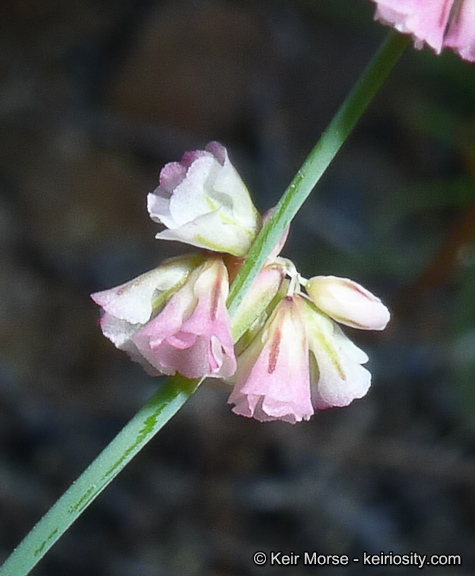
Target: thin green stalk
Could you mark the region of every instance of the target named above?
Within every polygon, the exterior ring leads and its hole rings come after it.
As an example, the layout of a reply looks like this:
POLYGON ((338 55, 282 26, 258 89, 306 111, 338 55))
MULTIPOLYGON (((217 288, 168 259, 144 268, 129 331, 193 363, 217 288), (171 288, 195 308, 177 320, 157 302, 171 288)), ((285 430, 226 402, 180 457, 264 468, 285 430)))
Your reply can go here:
POLYGON ((257 237, 245 261, 233 283, 228 300, 228 309, 233 315, 271 251, 338 152, 353 128, 371 101, 410 42, 410 37, 397 34, 391 31, 369 63, 352 90, 288 187, 276 206, 272 215, 257 237))
MULTIPOLYGON (((71 525, 131 460, 181 407, 204 380, 188 380, 181 376, 169 377, 154 395, 37 524, 7 559, 0 569, 0 576, 26 576, 36 564, 71 525)), ((407 38, 391 32, 368 66, 350 94, 278 203, 272 216, 261 231, 231 288, 228 304, 231 315, 235 311, 270 252, 334 157, 409 42, 407 38)))
POLYGON ((194 392, 203 380, 190 380, 178 375, 174 377, 169 377, 152 397, 50 509, 28 534, 0 568, 0 576, 23 576, 29 573, 37 563, 63 534, 130 461, 154 436, 179 409, 194 392))

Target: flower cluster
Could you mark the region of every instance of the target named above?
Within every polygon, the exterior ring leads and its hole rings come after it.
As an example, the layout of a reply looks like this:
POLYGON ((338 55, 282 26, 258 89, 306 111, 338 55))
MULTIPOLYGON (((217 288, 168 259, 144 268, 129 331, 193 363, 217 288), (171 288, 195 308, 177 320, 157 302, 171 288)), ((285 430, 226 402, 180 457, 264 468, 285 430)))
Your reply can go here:
POLYGON ((237 371, 228 381, 235 385, 228 402, 235 404, 233 412, 264 421, 280 419, 291 423, 308 419, 318 410, 334 406, 345 406, 367 394, 372 376, 362 365, 368 361, 367 355, 347 338, 335 321, 365 330, 383 330, 389 320, 389 312, 379 299, 353 281, 341 278, 317 276, 308 280, 302 279, 290 260, 278 257, 268 262, 257 278, 244 302, 238 310, 234 319, 233 332, 236 341, 237 371))
POLYGON ((213 377, 222 379, 234 386, 229 399, 235 413, 262 421, 283 420, 292 423, 308 419, 318 410, 333 406, 345 406, 366 393, 370 385, 371 374, 362 366, 369 358, 346 337, 336 322, 362 329, 383 330, 389 319, 389 312, 379 299, 353 281, 341 278, 317 276, 308 280, 302 278, 291 261, 279 256, 286 234, 269 257, 231 321, 226 307, 230 271, 235 274, 262 226, 262 221, 243 182, 230 162, 225 147, 213 141, 203 151, 187 152, 180 162, 167 164, 161 171, 159 185, 148 197, 148 208, 151 218, 166 227, 156 237, 183 241, 203 249, 198 252, 166 261, 155 269, 117 287, 93 294, 92 298, 103 310, 101 325, 104 335, 152 374, 182 374, 189 378, 213 377))
POLYGON ((425 42, 439 54, 444 47, 451 48, 464 59, 475 63, 475 0, 372 0, 377 4, 375 19, 394 27, 400 32, 409 33, 414 37, 416 48, 421 48, 425 42))

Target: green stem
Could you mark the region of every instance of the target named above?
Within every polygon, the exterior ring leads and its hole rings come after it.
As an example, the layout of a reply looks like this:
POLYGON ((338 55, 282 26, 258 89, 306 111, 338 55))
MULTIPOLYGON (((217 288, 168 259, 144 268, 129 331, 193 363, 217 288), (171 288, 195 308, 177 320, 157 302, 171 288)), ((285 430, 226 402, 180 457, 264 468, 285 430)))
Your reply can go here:
POLYGON ((153 437, 178 410, 194 392, 203 380, 188 380, 180 375, 167 379, 152 397, 50 509, 29 533, 0 568, 0 576, 23 576, 29 573, 37 563, 63 534, 130 461, 153 437))
POLYGON ((231 287, 228 304, 231 316, 236 310, 271 251, 338 152, 340 148, 367 107, 410 42, 410 37, 397 34, 391 31, 362 74, 354 87, 324 133, 313 149, 281 198, 270 217, 256 239, 245 261, 231 287))
MULTIPOLYGON (((126 465, 179 409, 198 387, 204 379, 191 381, 181 376, 169 377, 156 393, 36 525, 7 559, 0 569, 0 576, 25 576, 82 513, 119 473, 126 465)), ((250 285, 264 263, 270 252, 334 157, 409 42, 408 38, 391 33, 385 41, 368 66, 350 94, 278 203, 271 217, 258 236, 246 260, 232 285, 228 302, 230 313, 234 313, 250 285)))

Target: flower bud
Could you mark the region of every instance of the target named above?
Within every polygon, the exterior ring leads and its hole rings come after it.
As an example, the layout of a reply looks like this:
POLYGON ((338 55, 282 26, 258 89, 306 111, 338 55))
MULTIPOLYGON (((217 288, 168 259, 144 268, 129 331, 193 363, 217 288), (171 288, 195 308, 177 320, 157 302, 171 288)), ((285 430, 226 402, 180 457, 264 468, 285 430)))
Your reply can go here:
POLYGON ((384 330, 390 318, 389 310, 377 297, 357 283, 348 279, 331 276, 317 276, 310 279, 305 286, 308 293, 317 308, 338 322, 356 328, 368 330, 384 330))

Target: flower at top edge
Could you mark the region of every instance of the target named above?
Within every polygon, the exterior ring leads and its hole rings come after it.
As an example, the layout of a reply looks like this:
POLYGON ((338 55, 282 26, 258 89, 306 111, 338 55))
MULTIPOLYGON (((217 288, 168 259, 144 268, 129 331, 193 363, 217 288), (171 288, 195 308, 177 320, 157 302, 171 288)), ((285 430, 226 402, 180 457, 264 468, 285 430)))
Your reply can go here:
POLYGON ((459 56, 468 61, 475 62, 475 0, 373 0, 377 6, 375 14, 375 19, 392 26, 397 30, 404 33, 409 33, 413 36, 416 48, 421 48, 425 41, 438 55, 445 46, 454 50, 459 56))
POLYGON ((101 320, 101 328, 105 336, 111 340, 117 348, 125 351, 152 374, 173 374, 178 372, 189 378, 198 378, 203 376, 228 377, 234 373, 236 364, 226 303, 229 288, 227 271, 220 256, 191 255, 167 261, 156 269, 118 287, 93 294, 92 299, 103 308, 104 314, 101 320))
POLYGON ((180 162, 173 162, 165 165, 160 174, 159 185, 147 198, 148 211, 153 221, 163 224, 167 228, 155 236, 160 239, 181 241, 199 247, 240 257, 246 255, 262 225, 261 217, 254 206, 244 183, 230 161, 225 147, 216 142, 211 142, 202 150, 185 153, 180 162))

